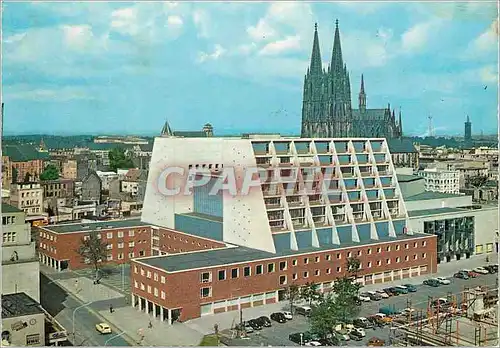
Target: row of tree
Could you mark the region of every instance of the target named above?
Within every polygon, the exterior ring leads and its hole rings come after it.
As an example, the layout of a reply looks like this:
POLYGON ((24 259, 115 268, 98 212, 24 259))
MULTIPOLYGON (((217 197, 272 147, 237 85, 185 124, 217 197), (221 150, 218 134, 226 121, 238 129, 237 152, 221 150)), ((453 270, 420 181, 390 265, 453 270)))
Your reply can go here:
POLYGON ((300 300, 306 301, 312 309, 310 319, 311 331, 323 338, 333 335, 335 326, 353 319, 358 315, 360 310, 359 301, 359 291, 362 285, 356 282, 358 272, 360 271, 360 261, 356 258, 351 258, 347 260, 347 272, 343 277, 337 278, 334 282, 330 292, 326 293, 319 293, 319 284, 311 283, 306 283, 302 288, 295 284, 291 284, 286 290, 287 297, 290 303, 291 311, 293 312, 294 303, 300 300))

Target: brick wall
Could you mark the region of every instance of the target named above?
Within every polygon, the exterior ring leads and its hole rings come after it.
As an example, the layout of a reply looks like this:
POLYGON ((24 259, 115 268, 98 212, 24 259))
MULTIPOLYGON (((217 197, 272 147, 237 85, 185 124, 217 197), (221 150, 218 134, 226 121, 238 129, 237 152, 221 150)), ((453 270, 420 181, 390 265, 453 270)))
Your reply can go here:
POLYGON ((225 243, 211 240, 194 236, 173 230, 164 228, 153 230, 153 235, 157 234, 159 238, 157 244, 153 241, 154 246, 159 248, 159 250, 170 254, 174 253, 194 251, 207 249, 211 249, 225 247, 225 243))

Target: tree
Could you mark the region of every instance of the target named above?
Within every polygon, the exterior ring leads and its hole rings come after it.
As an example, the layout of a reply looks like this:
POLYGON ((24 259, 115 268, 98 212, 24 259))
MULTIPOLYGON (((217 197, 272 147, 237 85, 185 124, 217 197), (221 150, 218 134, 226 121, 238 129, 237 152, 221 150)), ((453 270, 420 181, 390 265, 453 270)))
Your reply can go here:
POLYGON ((99 267, 103 260, 106 260, 108 255, 107 243, 102 242, 100 238, 99 239, 100 234, 96 231, 90 231, 90 233, 82 238, 79 247, 77 251, 82 258, 85 263, 90 263, 94 266, 96 273, 96 278, 98 275, 99 267))
POLYGON ((132 159, 128 156, 125 153, 124 149, 120 148, 114 148, 109 152, 108 156, 110 163, 110 169, 116 172, 118 168, 119 169, 126 169, 133 168, 134 166, 132 159))
POLYGON ((59 172, 58 168, 54 165, 52 164, 50 164, 46 166, 44 170, 40 176, 40 180, 57 180, 59 177, 59 172))
POLYGON ((24 182, 30 182, 32 180, 32 176, 28 171, 25 175, 23 183, 24 182))
POLYGON ((347 259, 347 272, 353 276, 357 279, 358 272, 360 271, 360 266, 361 264, 358 258, 354 257, 352 257, 347 259))
POLYGON ((286 296, 290 304, 290 311, 293 315, 293 306, 295 302, 300 296, 300 288, 295 284, 290 284, 286 289, 286 296))
POLYGON ((362 285, 356 282, 357 276, 360 269, 360 261, 354 257, 348 259, 346 264, 347 272, 344 276, 335 280, 332 289, 336 293, 335 305, 333 308, 334 316, 345 323, 347 319, 351 319, 359 314, 360 308, 358 305, 359 299, 359 291, 362 285))
POLYGON ((319 286, 313 282, 308 282, 301 289, 300 297, 304 300, 308 302, 309 306, 311 306, 313 301, 319 300, 321 296, 318 290, 319 290, 319 286))
POLYGON ((336 299, 331 295, 333 294, 329 294, 320 298, 320 305, 313 307, 311 313, 310 318, 311 331, 319 336, 325 340, 329 335, 333 335, 335 330, 334 329, 337 323, 338 323, 338 319, 335 315, 336 299))
POLYGON ((18 170, 16 168, 12 168, 12 182, 10 183, 14 184, 17 183, 18 179, 18 170))
POLYGON ((487 183, 488 179, 488 177, 486 176, 479 175, 477 176, 469 177, 466 182, 468 187, 478 188, 483 186, 487 183))

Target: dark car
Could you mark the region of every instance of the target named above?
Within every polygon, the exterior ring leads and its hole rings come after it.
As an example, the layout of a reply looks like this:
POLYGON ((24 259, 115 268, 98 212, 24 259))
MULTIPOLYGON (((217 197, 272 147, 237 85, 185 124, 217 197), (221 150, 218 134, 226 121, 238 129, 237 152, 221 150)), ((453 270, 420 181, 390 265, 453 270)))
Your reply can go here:
POLYGON ((336 346, 340 345, 340 342, 337 337, 333 336, 332 337, 324 339, 320 339, 317 341, 323 345, 321 346, 336 346))
POLYGON ((373 321, 372 323, 369 319, 362 317, 359 318, 355 319, 354 318, 353 325, 356 327, 367 329, 369 329, 373 328, 373 321))
POLYGON ((361 335, 354 330, 355 331, 351 331, 349 334, 350 339, 356 341, 362 341, 362 339, 361 335))
POLYGON ((397 296, 401 293, 394 291, 393 287, 389 288, 384 288, 383 290, 390 296, 397 296))
POLYGON ((487 265, 482 268, 484 268, 491 274, 499 272, 498 271, 498 265, 487 265))
POLYGON ((254 320, 257 320, 259 324, 263 327, 269 327, 273 324, 271 324, 271 320, 267 317, 266 316, 262 316, 254 320))
POLYGON ((379 301, 383 299, 381 295, 375 292, 371 291, 372 292, 367 292, 362 294, 362 295, 367 296, 373 301, 379 301))
POLYGON ((255 330, 261 330, 262 328, 262 327, 259 322, 258 320, 254 319, 250 320, 249 319, 248 324, 255 330))
POLYGON ((277 313, 272 313, 270 316, 271 320, 273 320, 280 323, 285 323, 287 320, 284 315, 284 314, 280 312, 275 312, 277 313))
POLYGON ((439 287, 441 284, 435 279, 428 279, 423 281, 423 284, 426 285, 433 287, 439 287))
POLYGON ((289 340, 300 345, 308 342, 314 339, 311 337, 310 333, 306 332, 303 333, 293 333, 289 335, 289 340))
POLYGON ((415 292, 417 291, 417 287, 415 285, 411 284, 406 284, 402 285, 405 286, 409 292, 415 292))
POLYGON ((458 272, 454 274, 454 277, 460 279, 469 279, 469 277, 467 273, 463 272, 458 272))
POLYGON ((391 290, 396 293, 399 294, 407 294, 409 292, 408 289, 397 286, 396 287, 392 287, 391 290))

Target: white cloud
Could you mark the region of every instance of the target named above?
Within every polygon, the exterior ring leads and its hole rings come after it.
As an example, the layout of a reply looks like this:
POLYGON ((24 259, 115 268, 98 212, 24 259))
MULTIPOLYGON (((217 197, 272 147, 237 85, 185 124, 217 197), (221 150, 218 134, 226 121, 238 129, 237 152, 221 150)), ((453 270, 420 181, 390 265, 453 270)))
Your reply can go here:
POLYGON ((210 60, 217 60, 226 53, 226 49, 221 46, 220 44, 215 44, 214 49, 211 53, 203 52, 199 52, 197 61, 200 63, 203 63, 210 60))
POLYGON ((239 46, 238 45, 237 52, 244 55, 248 55, 249 54, 257 48, 257 45, 253 42, 252 42, 248 44, 243 44, 239 46))
POLYGON ((300 36, 296 35, 297 36, 289 36, 282 40, 280 40, 266 44, 259 52, 260 55, 278 55, 286 52, 299 50, 301 47, 301 41, 300 36))
POLYGON ((72 100, 93 100, 98 99, 96 95, 89 94, 90 89, 88 87, 84 88, 67 86, 58 88, 42 88, 23 85, 15 85, 13 86, 5 86, 4 96, 5 100, 19 100, 43 102, 64 102, 72 100))
POLYGON ((210 18, 209 14, 205 11, 201 9, 196 9, 193 11, 192 18, 194 23, 198 31, 198 35, 199 37, 208 38, 210 34, 210 18))
POLYGON ((86 48, 90 45, 94 37, 91 26, 87 25, 75 25, 73 26, 69 25, 65 25, 61 27, 63 32, 65 42, 67 46, 77 50, 81 50, 86 48))
POLYGON ((497 18, 495 21, 493 21, 489 28, 485 31, 478 37, 472 42, 472 48, 480 52, 478 53, 485 52, 490 52, 497 51, 498 47, 499 27, 499 23, 497 18))
POLYGON ((247 32, 251 39, 258 41, 269 40, 276 36, 277 33, 275 29, 270 26, 270 25, 265 19, 261 18, 257 24, 256 26, 251 26, 247 28, 247 32))
POLYGON ((434 35, 436 30, 438 27, 438 22, 429 21, 417 24, 402 34, 401 39, 401 46, 404 52, 414 52, 422 50, 429 42, 430 38, 434 35))
POLYGON ((479 76, 482 82, 486 84, 488 83, 492 83, 497 84, 498 82, 498 70, 494 65, 490 65, 482 68, 479 71, 479 76))
POLYGON ((396 48, 396 44, 392 41, 393 35, 392 30, 384 28, 379 28, 375 34, 364 31, 353 31, 341 36, 342 43, 342 47, 344 59, 348 65, 348 68, 354 68, 362 70, 368 67, 378 67, 383 66, 391 59, 395 56, 396 48))
POLYGON ((139 32, 139 27, 137 21, 137 8, 128 7, 130 8, 123 8, 115 10, 111 14, 111 27, 122 34, 135 35, 139 32))

